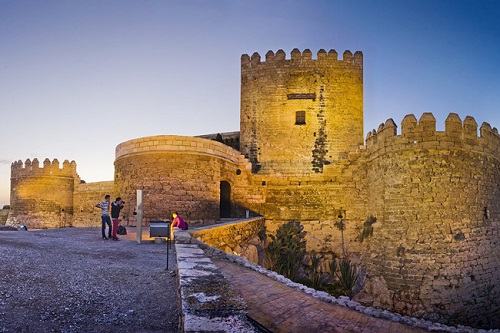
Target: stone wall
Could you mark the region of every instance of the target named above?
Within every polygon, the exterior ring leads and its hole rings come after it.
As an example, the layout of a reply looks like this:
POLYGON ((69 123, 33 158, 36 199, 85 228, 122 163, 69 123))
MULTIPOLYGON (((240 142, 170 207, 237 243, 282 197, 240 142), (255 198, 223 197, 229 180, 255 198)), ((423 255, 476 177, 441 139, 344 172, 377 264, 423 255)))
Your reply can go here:
MULTIPOLYGON (((358 296, 360 301, 405 313, 450 322, 492 327, 500 325, 500 287, 495 282, 500 280, 499 220, 500 216, 500 137, 496 129, 484 122, 479 130, 475 120, 468 116, 463 121, 454 113, 447 118, 444 131, 437 131, 433 114, 423 114, 419 121, 411 114, 403 119, 400 136, 393 121, 389 120, 368 134, 365 146, 363 142, 363 62, 362 53, 345 51, 340 61, 335 51, 320 51, 313 61, 311 51, 293 50, 289 60, 281 49, 276 54, 269 50, 264 62, 257 53, 241 56, 241 152, 214 140, 212 135, 201 138, 173 136, 154 136, 127 141, 116 147, 115 181, 80 185, 75 163, 66 161, 60 170, 58 161, 45 160, 42 169, 37 161, 14 162, 12 166, 10 224, 26 224, 30 227, 99 226, 99 211, 93 207, 105 193, 119 195, 127 202, 122 216, 129 222, 133 217, 137 189, 143 189, 145 221, 168 218, 173 211, 178 211, 192 226, 213 223, 221 217, 221 181, 230 188, 230 216, 258 215, 264 217, 267 232, 273 232, 285 221, 300 220, 307 232, 308 250, 342 254, 342 234, 334 225, 341 213, 346 222, 343 238, 348 254, 367 271, 365 290, 358 296), (360 240, 364 221, 371 215, 377 218, 372 235, 360 240), (305 124, 296 123, 297 111, 305 111, 305 124)), ((233 235, 256 231, 224 224, 217 237, 200 234, 202 238, 228 251, 244 253, 243 247, 230 242, 249 243, 233 235)), ((235 132, 226 137, 237 140, 235 132)))
POLYGON ((45 159, 41 168, 39 162, 36 158, 32 161, 27 159, 23 165, 22 161, 13 162, 11 169, 11 209, 7 223, 9 225, 17 225, 22 224, 32 228, 46 228, 70 226, 73 212, 73 192, 75 182, 79 182, 75 162, 64 161, 61 169, 57 158, 52 161, 45 159))
MULTIPOLYGON (((493 327, 500 307, 498 303, 499 289, 492 281, 498 280, 500 263, 498 255, 500 178, 500 138, 496 130, 484 122, 477 136, 477 123, 469 116, 463 122, 453 113, 447 118, 445 132, 436 132, 434 116, 425 113, 418 122, 414 116, 404 117, 401 135, 397 135, 396 126, 391 119, 368 135, 366 145, 350 153, 345 160, 326 166, 320 175, 244 174, 233 179, 235 203, 265 217, 267 233, 272 233, 283 223, 290 220, 300 220, 307 234, 308 249, 328 253, 342 254, 341 233, 334 225, 341 210, 346 220, 345 246, 349 255, 367 273, 366 288, 357 298, 365 303, 395 310, 401 313, 415 315, 451 323, 466 323, 474 326, 493 327), (362 240, 360 237, 365 219, 371 215, 377 218, 372 235, 362 240)), ((228 227, 224 227, 214 236, 204 235, 202 240, 226 251, 247 255, 237 246, 228 244, 225 239, 231 239, 228 227)))
POLYGON ((367 213, 375 215, 379 221, 364 256, 364 262, 368 271, 367 289, 375 304, 394 309, 402 313, 420 315, 450 322, 458 322, 487 327, 500 316, 500 287, 495 281, 500 281, 500 240, 500 200, 500 138, 496 129, 492 129, 486 122, 482 124, 478 138, 476 121, 469 116, 462 122, 457 114, 450 114, 447 119, 444 132, 437 132, 434 116, 424 113, 418 122, 412 114, 403 119, 401 135, 396 135, 396 126, 392 120, 387 121, 377 132, 369 134, 367 142, 367 213))
MULTIPOLYGON (((110 194, 113 200, 115 199, 114 192, 114 181, 103 181, 105 182, 85 183, 76 185, 73 195, 74 208, 73 221, 72 226, 77 227, 97 227, 101 225, 101 210, 95 207, 96 203, 103 201, 106 194, 110 194)), ((122 216, 122 219, 127 221, 128 216, 122 216)))
POLYGON ((236 131, 232 132, 225 132, 210 134, 202 135, 198 136, 198 137, 217 141, 229 146, 237 150, 240 150, 240 133, 239 131, 236 131))
POLYGON ((342 236, 340 231, 334 226, 341 211, 346 223, 346 229, 344 235, 347 251, 358 259, 364 245, 357 240, 366 217, 366 187, 365 180, 366 168, 358 153, 353 155, 351 161, 345 160, 326 167, 323 174, 317 174, 306 176, 289 176, 252 174, 247 180, 245 177, 236 179, 234 197, 238 205, 246 208, 257 214, 265 217, 267 229, 271 233, 275 232, 280 225, 291 220, 299 220, 307 233, 308 249, 330 254, 334 253, 338 254, 342 253, 342 236))
POLYGON ((291 53, 291 59, 285 59, 285 54, 283 50, 267 52, 265 61, 261 61, 260 55, 256 52, 250 57, 244 54, 241 59, 241 91, 240 144, 242 153, 250 159, 256 171, 267 173, 300 174, 321 173, 325 165, 336 163, 348 153, 363 143, 363 59, 361 51, 354 54, 345 50, 342 60, 337 59, 337 52, 331 49, 328 54, 323 49, 318 52, 317 59, 313 60, 311 51, 294 49, 291 53), (297 116, 300 111, 305 118, 297 116))
POLYGON ((201 224, 212 223, 219 219, 220 189, 221 180, 232 183, 231 179, 249 170, 250 165, 239 152, 219 142, 206 139, 176 136, 156 136, 127 141, 117 146, 116 150, 115 173, 115 180, 116 190, 128 204, 125 208, 125 214, 131 215, 136 199, 136 189, 142 189, 144 197, 144 216, 146 223, 151 220, 168 218, 172 212, 176 211, 191 224, 201 224))
POLYGON ((246 219, 237 221, 224 223, 213 226, 198 228, 190 232, 193 237, 212 247, 216 248, 231 254, 242 256, 254 263, 263 265, 264 261, 264 243, 266 230, 265 225, 265 220, 261 217, 246 219))
POLYGON ((0 212, 0 225, 4 225, 8 217, 9 211, 11 210, 7 209, 1 209, 0 212))

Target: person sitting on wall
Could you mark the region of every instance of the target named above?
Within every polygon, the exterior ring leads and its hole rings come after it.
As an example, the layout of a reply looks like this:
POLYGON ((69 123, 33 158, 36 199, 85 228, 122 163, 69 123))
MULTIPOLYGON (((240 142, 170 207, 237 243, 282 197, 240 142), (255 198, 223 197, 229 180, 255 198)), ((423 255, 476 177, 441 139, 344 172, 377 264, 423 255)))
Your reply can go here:
POLYGON ((174 212, 172 215, 173 220, 172 221, 172 228, 178 228, 182 230, 188 230, 188 225, 185 221, 181 216, 179 216, 177 212, 174 212))
POLYGON ((119 225, 119 217, 121 209, 123 208, 125 203, 121 198, 122 197, 117 197, 115 201, 111 204, 111 208, 112 228, 112 239, 116 241, 119 240, 117 236, 117 233, 119 225))
POLYGON ((110 195, 106 194, 103 201, 99 203, 94 206, 101 209, 102 231, 102 236, 103 240, 106 240, 111 237, 112 228, 111 227, 111 221, 109 212, 110 208, 110 195), (107 238, 105 232, 106 230, 106 223, 108 226, 108 236, 107 238))

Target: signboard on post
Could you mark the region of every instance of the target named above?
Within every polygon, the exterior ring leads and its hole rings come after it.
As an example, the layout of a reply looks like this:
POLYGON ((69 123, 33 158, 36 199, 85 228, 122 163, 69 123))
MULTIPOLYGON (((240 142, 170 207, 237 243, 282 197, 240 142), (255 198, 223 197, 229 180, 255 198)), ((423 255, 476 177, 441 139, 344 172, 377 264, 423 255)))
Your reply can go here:
POLYGON ((142 240, 142 229, 143 209, 143 194, 142 190, 137 190, 136 195, 136 214, 137 212, 136 219, 136 240, 138 244, 140 244, 142 240))

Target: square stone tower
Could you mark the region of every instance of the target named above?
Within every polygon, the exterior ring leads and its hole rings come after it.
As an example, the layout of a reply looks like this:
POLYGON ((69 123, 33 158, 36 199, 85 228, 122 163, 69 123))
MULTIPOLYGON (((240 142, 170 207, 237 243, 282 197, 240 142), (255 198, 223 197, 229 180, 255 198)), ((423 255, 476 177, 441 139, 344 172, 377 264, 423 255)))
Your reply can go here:
POLYGON ((275 55, 272 51, 267 52, 265 61, 261 61, 259 54, 255 53, 250 57, 246 54, 241 57, 241 90, 240 143, 242 152, 252 163, 254 172, 263 173, 304 175, 322 173, 324 166, 346 158, 348 153, 363 144, 363 54, 358 51, 354 55, 349 51, 344 52, 343 59, 339 61, 336 50, 320 50, 317 55, 317 59, 313 60, 311 51, 306 49, 301 53, 297 48, 291 52, 291 59, 286 59, 284 50, 278 50, 275 55))

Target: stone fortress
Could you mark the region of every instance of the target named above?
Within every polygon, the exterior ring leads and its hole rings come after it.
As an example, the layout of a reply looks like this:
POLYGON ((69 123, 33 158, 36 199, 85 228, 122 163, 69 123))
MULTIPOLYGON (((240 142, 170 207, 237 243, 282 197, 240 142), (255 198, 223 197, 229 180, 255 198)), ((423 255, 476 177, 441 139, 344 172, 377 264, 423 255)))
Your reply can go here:
POLYGON ((436 131, 436 120, 432 114, 408 115, 401 121, 400 132, 391 118, 363 137, 363 54, 345 51, 340 59, 335 50, 320 50, 314 60, 310 50, 293 50, 288 60, 283 50, 267 52, 263 60, 258 53, 241 56, 241 103, 240 132, 188 137, 165 135, 132 139, 116 146, 114 181, 86 184, 79 179, 74 162, 65 161, 61 169, 57 160, 45 160, 41 169, 37 160, 12 163, 10 224, 25 224, 30 227, 99 226, 99 213, 93 206, 106 193, 121 196, 127 202, 123 218, 132 225, 136 189, 143 189, 145 221, 167 217, 174 209, 187 218, 191 225, 212 224, 223 218, 259 215, 265 218, 267 231, 272 233, 285 221, 300 220, 307 232, 308 248, 319 252, 341 254, 341 235, 344 239, 348 252, 364 269, 364 288, 356 297, 367 304, 426 318, 486 327, 499 324, 500 298, 500 138, 497 129, 484 122, 480 127, 472 117, 461 118, 452 112, 446 120, 443 131, 436 131), (372 235, 366 239, 358 238, 369 215, 377 218, 372 235), (345 216, 347 228, 342 236, 334 225, 340 215, 345 216))

